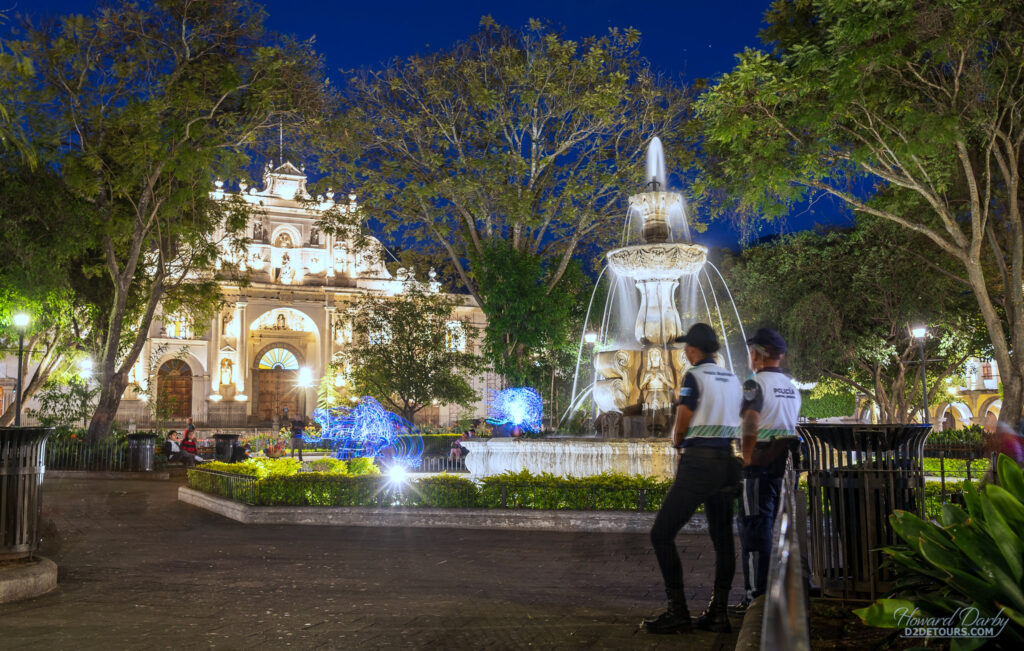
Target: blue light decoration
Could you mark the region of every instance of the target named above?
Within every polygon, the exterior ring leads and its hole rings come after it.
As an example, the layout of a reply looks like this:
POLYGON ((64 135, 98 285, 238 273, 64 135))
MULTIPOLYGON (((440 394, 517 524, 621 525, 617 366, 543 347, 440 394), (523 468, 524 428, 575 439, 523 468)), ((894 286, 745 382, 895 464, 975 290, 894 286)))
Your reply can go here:
POLYGON ((487 421, 493 425, 509 424, 531 432, 538 432, 542 428, 543 408, 543 403, 540 393, 530 387, 515 387, 496 392, 492 392, 489 399, 488 410, 489 416, 487 421))
POLYGON ((398 464, 406 468, 419 468, 422 462, 423 444, 421 436, 413 425, 398 415, 388 411, 371 396, 363 396, 355 405, 314 409, 313 418, 321 427, 320 441, 332 448, 335 457, 341 460, 362 457, 373 457, 389 467, 398 464))

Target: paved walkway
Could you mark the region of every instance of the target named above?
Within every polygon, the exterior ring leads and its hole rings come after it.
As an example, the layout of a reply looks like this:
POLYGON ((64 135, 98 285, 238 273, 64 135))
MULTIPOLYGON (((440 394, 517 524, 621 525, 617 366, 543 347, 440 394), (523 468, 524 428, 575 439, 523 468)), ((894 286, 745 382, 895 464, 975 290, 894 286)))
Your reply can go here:
MULTIPOLYGON (((75 649, 452 648, 655 648, 732 649, 737 636, 709 634, 659 637, 636 631, 638 622, 664 605, 659 576, 646 536, 431 529, 256 526, 236 523, 176 501, 177 482, 47 479, 44 495, 45 534, 42 552, 60 565, 59 590, 34 600, 0 606, 0 647, 11 649, 75 649)), ((697 611, 709 596, 713 558, 706 536, 680 535, 692 608, 697 611)))

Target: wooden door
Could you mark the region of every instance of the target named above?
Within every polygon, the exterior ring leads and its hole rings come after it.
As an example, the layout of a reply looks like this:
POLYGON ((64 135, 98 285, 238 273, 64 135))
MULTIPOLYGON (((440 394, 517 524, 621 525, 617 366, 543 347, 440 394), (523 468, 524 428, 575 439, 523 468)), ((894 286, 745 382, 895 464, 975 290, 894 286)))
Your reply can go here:
POLYGON ((298 402, 299 392, 296 387, 297 377, 297 371, 279 369, 258 369, 257 374, 258 401, 257 412, 260 421, 272 421, 276 415, 280 418, 284 407, 288 408, 290 418, 298 414, 298 402))
POLYGON ((188 364, 181 360, 173 359, 164 363, 158 371, 157 382, 157 393, 158 409, 163 410, 167 417, 177 419, 183 419, 192 415, 192 375, 188 364))

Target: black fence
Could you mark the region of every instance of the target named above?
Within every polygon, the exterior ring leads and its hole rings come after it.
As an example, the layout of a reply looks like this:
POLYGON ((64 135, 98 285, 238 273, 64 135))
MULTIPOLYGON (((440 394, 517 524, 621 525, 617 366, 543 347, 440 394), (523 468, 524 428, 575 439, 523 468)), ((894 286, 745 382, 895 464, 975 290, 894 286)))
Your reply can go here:
POLYGON ((45 464, 46 470, 87 471, 127 471, 129 467, 128 441, 112 440, 89 444, 75 439, 51 441, 46 446, 45 464))
POLYGON ((444 472, 455 473, 468 472, 466 468, 464 459, 453 459, 446 456, 433 456, 422 458, 422 463, 417 472, 444 472))

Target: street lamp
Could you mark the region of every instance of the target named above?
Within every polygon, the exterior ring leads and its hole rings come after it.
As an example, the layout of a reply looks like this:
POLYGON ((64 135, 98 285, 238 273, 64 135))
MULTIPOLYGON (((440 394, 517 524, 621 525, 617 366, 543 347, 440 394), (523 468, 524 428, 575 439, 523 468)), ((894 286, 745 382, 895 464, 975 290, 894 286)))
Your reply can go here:
POLYGON ((918 342, 921 360, 921 376, 922 390, 923 424, 929 424, 928 403, 928 395, 926 381, 926 360, 924 342, 927 335, 927 328, 922 325, 918 325, 911 328, 911 334, 918 342))
POLYGON ((22 406, 23 358, 24 333, 30 322, 30 315, 23 313, 17 313, 13 315, 13 324, 19 333, 19 342, 18 363, 16 393, 16 401, 15 426, 20 426, 20 419, 22 406))

